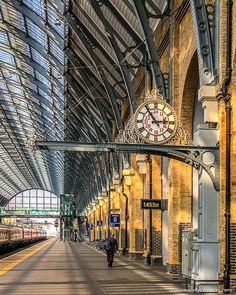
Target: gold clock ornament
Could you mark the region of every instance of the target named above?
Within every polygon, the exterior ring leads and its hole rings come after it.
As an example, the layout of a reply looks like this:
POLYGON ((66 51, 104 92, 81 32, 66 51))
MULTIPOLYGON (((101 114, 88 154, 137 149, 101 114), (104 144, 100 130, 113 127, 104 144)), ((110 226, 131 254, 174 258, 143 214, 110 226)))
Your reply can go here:
POLYGON ((134 124, 135 130, 137 134, 144 142, 156 144, 161 144, 166 143, 172 139, 176 133, 178 126, 178 122, 176 114, 172 106, 167 103, 163 100, 150 99, 143 102, 137 109, 134 115, 134 124))

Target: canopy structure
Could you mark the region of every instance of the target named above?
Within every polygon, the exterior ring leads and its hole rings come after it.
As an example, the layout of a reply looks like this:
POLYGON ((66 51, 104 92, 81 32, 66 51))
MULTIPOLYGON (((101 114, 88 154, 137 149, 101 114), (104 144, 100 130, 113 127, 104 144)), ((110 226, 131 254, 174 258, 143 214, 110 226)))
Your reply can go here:
POLYGON ((99 152, 94 154, 82 153, 39 151, 32 153, 27 144, 27 140, 33 136, 45 141, 112 142, 119 131, 123 129, 127 119, 135 110, 139 94, 135 88, 134 77, 138 70, 143 71, 143 65, 149 63, 152 71, 154 84, 165 97, 166 91, 162 74, 159 67, 158 54, 153 38, 153 34, 162 16, 169 12, 170 1, 152 0, 141 1, 129 0, 118 1, 102 0, 76 0, 72 1, 34 0, 0 0, 0 101, 0 138, 0 206, 6 205, 11 197, 24 190, 32 188, 38 188, 51 191, 58 195, 62 193, 72 193, 75 197, 77 206, 82 208, 107 189, 111 178, 119 178, 122 161, 113 154, 109 160, 107 153, 99 152))

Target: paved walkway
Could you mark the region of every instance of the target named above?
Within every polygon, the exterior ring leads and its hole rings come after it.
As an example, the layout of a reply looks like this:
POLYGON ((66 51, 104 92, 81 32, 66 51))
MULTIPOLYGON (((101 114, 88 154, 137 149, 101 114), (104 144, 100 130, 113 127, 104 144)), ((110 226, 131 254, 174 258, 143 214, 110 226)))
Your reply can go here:
POLYGON ((168 275, 163 272, 161 267, 152 269, 144 265, 140 262, 135 262, 121 256, 116 256, 113 268, 108 270, 105 255, 86 245, 70 242, 62 243, 57 239, 52 239, 29 248, 4 259, 0 260, 0 294, 9 295, 55 295, 92 294, 96 295, 103 294, 179 294, 191 294, 184 290, 184 282, 179 278, 175 278, 168 275))

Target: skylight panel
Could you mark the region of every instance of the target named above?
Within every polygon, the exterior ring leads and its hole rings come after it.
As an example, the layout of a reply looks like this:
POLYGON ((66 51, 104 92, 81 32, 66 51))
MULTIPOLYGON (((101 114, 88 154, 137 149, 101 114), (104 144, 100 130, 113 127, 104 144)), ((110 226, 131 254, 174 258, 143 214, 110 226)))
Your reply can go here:
POLYGON ((15 94, 17 94, 23 96, 24 94, 23 90, 15 86, 11 85, 8 84, 9 91, 15 94))
POLYGON ((47 100, 52 103, 53 101, 52 97, 46 94, 43 90, 39 89, 39 94, 45 98, 47 100))
POLYGON ((33 11, 37 14, 44 19, 45 19, 45 8, 44 4, 45 0, 23 0, 23 3, 27 6, 33 11))
POLYGON ((5 51, 0 49, 0 61, 4 62, 13 66, 15 66, 14 57, 9 53, 5 51))
POLYGON ((26 32, 26 31, 23 14, 19 11, 12 7, 13 6, 8 5, 2 1, 1 2, 1 10, 3 17, 4 21, 8 22, 8 23, 24 32, 26 32))
POLYGON ((62 96, 62 94, 60 90, 54 85, 53 87, 53 91, 57 96, 61 98, 62 96))
POLYGON ((29 81, 29 80, 22 78, 22 81, 23 85, 36 92, 37 92, 37 86, 29 81))
MULTIPOLYGON (((17 67, 23 71, 29 74, 33 77, 34 77, 34 71, 33 67, 32 67, 23 61, 19 59, 16 59, 17 67)), ((21 75, 24 77, 24 74, 21 75)), ((26 78, 26 75, 25 76, 26 78)))
POLYGON ((50 53, 62 64, 64 64, 64 53, 62 49, 58 46, 54 40, 50 39, 49 45, 50 49, 50 53))
POLYGON ((41 74, 37 71, 35 71, 36 77, 38 80, 44 84, 49 88, 51 87, 51 82, 47 79, 41 74))
POLYGON ((0 30, 0 43, 5 45, 9 46, 9 42, 8 37, 6 32, 2 30, 0 30))
POLYGON ((7 87, 5 82, 0 81, 0 93, 6 93, 7 91, 7 87))
POLYGON ((19 51, 24 54, 28 56, 29 58, 30 56, 30 48, 28 44, 19 38, 12 34, 9 34, 10 42, 12 47, 18 51, 19 51))
POLYGON ((63 85, 64 85, 64 80, 58 69, 52 66, 51 67, 51 73, 53 77, 63 85))
POLYGON ((33 48, 31 48, 32 58, 32 59, 46 69, 50 68, 49 67, 49 63, 48 60, 43 57, 38 51, 33 48))
POLYGON ((4 78, 8 79, 15 82, 20 83, 20 79, 19 75, 13 72, 6 70, 8 69, 2 68, 2 72, 4 76, 4 78))
POLYGON ((53 6, 48 3, 47 6, 47 18, 48 22, 52 28, 56 30, 60 35, 62 37, 64 37, 64 22, 61 16, 55 9, 53 6))
POLYGON ((47 34, 34 23, 28 18, 26 18, 27 29, 28 29, 27 31, 30 37, 36 41, 41 45, 46 48, 48 48, 47 39, 47 34))

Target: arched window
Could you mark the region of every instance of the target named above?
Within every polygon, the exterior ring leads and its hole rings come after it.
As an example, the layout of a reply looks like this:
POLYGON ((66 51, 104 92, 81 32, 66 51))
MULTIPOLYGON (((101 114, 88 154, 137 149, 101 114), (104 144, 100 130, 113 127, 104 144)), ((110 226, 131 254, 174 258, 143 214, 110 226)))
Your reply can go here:
POLYGON ((38 189, 30 189, 32 190, 27 190, 20 193, 14 196, 5 207, 5 211, 25 211, 30 212, 28 211, 34 212, 32 211, 45 212, 53 212, 58 213, 60 210, 60 198, 51 192, 38 189))

